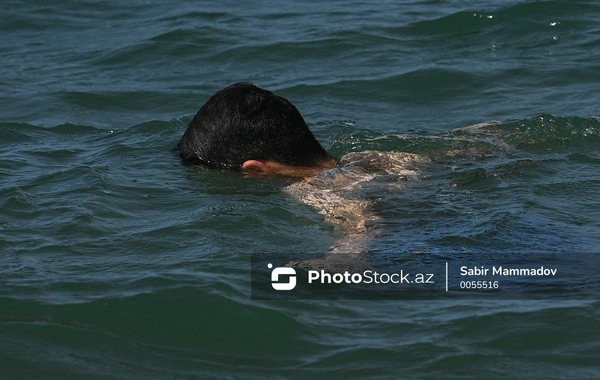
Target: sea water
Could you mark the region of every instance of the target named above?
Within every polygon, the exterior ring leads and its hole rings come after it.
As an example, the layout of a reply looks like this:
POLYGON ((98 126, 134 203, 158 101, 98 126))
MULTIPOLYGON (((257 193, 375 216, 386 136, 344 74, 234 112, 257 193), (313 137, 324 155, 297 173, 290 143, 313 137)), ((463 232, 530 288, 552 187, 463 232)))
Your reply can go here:
POLYGON ((2 379, 104 378, 108 379, 301 378, 600 378, 600 309, 597 298, 567 297, 595 278, 595 255, 600 253, 600 130, 598 85, 600 81, 600 5, 593 1, 248 1, 244 2, 146 1, 8 1, 0 9, 0 368, 2 379), (249 81, 285 97, 296 105, 321 143, 336 157, 370 149, 432 155, 440 151, 475 152, 480 147, 456 128, 497 119, 496 136, 510 148, 490 155, 472 153, 438 160, 400 192, 391 179, 365 193, 381 221, 382 231, 369 247, 368 260, 380 269, 414 263, 460 262, 481 253, 487 259, 504 256, 512 266, 527 260, 591 255, 591 266, 563 282, 564 297, 556 301, 551 294, 526 300, 503 297, 415 299, 338 299, 260 300, 252 298, 251 255, 269 252, 285 258, 307 253, 324 257, 343 234, 314 210, 293 200, 284 190, 290 180, 254 178, 181 165, 174 149, 194 114, 213 92, 237 81, 249 81))

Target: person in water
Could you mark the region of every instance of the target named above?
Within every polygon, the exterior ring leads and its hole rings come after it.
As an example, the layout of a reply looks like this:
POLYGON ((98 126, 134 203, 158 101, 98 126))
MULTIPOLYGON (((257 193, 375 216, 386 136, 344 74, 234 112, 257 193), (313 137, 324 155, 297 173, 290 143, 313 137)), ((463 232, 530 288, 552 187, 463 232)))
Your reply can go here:
POLYGON ((407 176, 417 175, 415 171, 407 167, 408 163, 425 162, 429 161, 417 155, 397 152, 373 152, 351 153, 337 160, 330 155, 315 138, 297 108, 286 99, 249 83, 236 83, 217 92, 202 106, 190 123, 178 146, 183 163, 223 170, 239 171, 256 175, 270 175, 294 177, 302 180, 289 186, 286 191, 300 201, 313 207, 330 222, 342 230, 342 238, 332 248, 332 252, 363 253, 367 251, 371 240, 381 230, 375 226, 379 219, 371 210, 371 203, 353 192, 360 184, 372 179, 375 172, 384 172, 407 176))
MULTIPOLYGON (((429 157, 409 153, 368 151, 348 153, 338 161, 329 154, 314 137, 297 108, 284 98, 248 83, 236 83, 217 92, 201 108, 191 121, 178 146, 183 163, 223 170, 238 171, 250 174, 296 177, 300 180, 285 188, 288 193, 303 203, 311 206, 324 216, 326 221, 337 226, 342 236, 331 249, 331 253, 361 254, 368 251, 372 240, 382 232, 380 218, 372 211, 372 203, 361 196, 361 188, 366 187, 376 176, 391 175, 400 180, 393 181, 399 189, 414 179, 419 178, 422 166, 431 162, 429 157)), ((328 260, 344 257, 339 255, 329 255, 328 260)))

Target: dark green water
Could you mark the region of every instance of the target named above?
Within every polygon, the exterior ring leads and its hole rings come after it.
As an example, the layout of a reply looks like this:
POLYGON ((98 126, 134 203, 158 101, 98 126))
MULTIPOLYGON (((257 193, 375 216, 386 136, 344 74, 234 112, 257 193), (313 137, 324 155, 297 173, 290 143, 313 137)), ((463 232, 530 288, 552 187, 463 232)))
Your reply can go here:
MULTIPOLYGON (((428 154, 452 149, 466 154, 432 163, 423 179, 398 192, 390 185, 369 192, 385 230, 368 252, 370 261, 381 264, 466 257, 473 253, 512 255, 516 263, 534 255, 600 254, 600 121, 598 112, 600 75, 600 5, 593 1, 520 1, 294 2, 178 2, 149 1, 5 2, 0 12, 0 292, 0 379, 121 378, 125 379, 284 378, 493 378, 600 379, 600 303, 596 300, 451 299, 434 301, 366 300, 257 301, 250 298, 250 254, 260 252, 325 254, 341 235, 310 208, 298 204, 281 190, 289 181, 257 179, 181 166, 173 150, 193 115, 212 93, 233 82, 247 80, 289 98, 300 110, 321 142, 336 156, 367 149, 428 154), (497 151, 483 135, 474 141, 468 134, 450 130, 490 120, 503 121, 493 130, 510 148, 497 151)), ((577 289, 582 283, 575 277, 565 286, 577 289)))

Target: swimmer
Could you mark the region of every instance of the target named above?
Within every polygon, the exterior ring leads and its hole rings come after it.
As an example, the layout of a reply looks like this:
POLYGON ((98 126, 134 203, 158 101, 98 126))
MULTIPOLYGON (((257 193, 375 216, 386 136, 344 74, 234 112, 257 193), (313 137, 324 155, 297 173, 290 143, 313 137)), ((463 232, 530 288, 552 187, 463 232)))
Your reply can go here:
POLYGON ((335 225, 341 230, 343 237, 331 250, 335 253, 361 254, 368 251, 370 241, 381 230, 375 226, 379 219, 371 210, 371 203, 356 196, 352 191, 362 183, 372 179, 376 171, 396 171, 400 175, 416 175, 414 171, 404 168, 404 163, 423 161, 419 156, 399 153, 387 154, 376 152, 352 153, 343 157, 339 162, 327 153, 313 135, 297 108, 284 98, 248 83, 237 83, 217 92, 201 108, 192 120, 178 145, 183 163, 203 166, 215 169, 238 171, 253 175, 288 176, 302 180, 287 187, 286 192, 306 204, 311 206, 324 216, 326 221, 335 225))
POLYGON ((288 100, 248 83, 236 83, 217 92, 200 109, 190 123, 178 146, 183 163, 203 166, 215 169, 237 171, 252 175, 296 177, 299 181, 287 187, 285 191, 303 203, 312 207, 341 232, 342 237, 332 248, 326 260, 339 266, 341 261, 356 262, 356 260, 345 260, 349 255, 355 257, 368 251, 372 240, 382 233, 380 218, 372 211, 372 203, 360 197, 360 188, 382 174, 392 175, 405 180, 397 183, 404 183, 419 178, 422 166, 431 162, 429 157, 399 152, 380 152, 370 151, 347 154, 338 161, 327 153, 311 132, 300 113, 288 100))

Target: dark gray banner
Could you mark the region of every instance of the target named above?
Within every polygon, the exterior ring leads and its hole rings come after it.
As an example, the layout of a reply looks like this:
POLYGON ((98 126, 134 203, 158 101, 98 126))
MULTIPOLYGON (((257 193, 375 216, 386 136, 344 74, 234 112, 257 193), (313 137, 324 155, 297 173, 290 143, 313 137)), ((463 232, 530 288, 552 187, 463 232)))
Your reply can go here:
POLYGON ((462 253, 448 256, 419 254, 418 259, 406 259, 399 263, 375 263, 370 261, 368 255, 330 255, 278 254, 251 254, 252 298, 265 300, 308 299, 408 299, 420 300, 441 299, 569 300, 600 299, 600 254, 582 253, 545 254, 541 253, 462 253))

